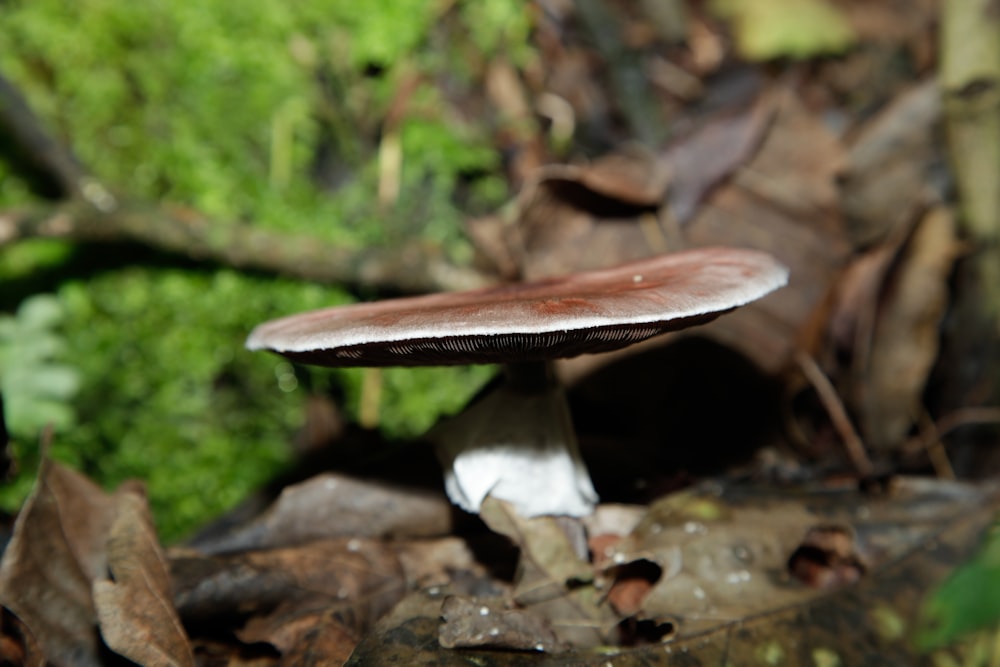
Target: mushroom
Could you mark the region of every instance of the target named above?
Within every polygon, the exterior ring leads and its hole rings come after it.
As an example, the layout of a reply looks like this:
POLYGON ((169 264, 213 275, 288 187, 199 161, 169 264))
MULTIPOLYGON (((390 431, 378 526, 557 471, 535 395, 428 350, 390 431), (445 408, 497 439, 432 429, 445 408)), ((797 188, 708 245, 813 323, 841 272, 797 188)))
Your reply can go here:
POLYGON ((246 341, 249 350, 267 349, 299 362, 335 367, 360 366, 414 366, 503 363, 507 379, 500 387, 432 429, 430 436, 445 469, 445 487, 452 502, 475 513, 487 495, 508 501, 521 516, 586 516, 598 500, 576 443, 564 394, 555 382, 549 364, 554 359, 618 349, 660 334, 704 323, 786 284, 788 271, 769 255, 755 250, 713 247, 662 255, 610 268, 524 283, 334 307, 281 318, 257 326, 246 341))

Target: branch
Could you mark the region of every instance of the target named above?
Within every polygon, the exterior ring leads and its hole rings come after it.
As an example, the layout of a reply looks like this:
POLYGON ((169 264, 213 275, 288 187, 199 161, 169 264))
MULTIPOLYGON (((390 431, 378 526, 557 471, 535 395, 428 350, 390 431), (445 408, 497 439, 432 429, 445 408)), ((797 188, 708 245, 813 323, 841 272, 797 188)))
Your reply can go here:
POLYGON ((266 271, 313 281, 351 285, 388 291, 419 292, 465 289, 492 282, 489 277, 473 270, 457 266, 447 261, 436 248, 417 243, 395 248, 345 248, 313 237, 279 234, 255 227, 211 221, 188 209, 151 207, 125 201, 101 209, 78 198, 63 203, 41 204, 0 212, 0 248, 28 238, 66 239, 70 241, 108 243, 128 241, 202 261, 210 261, 241 269, 266 271))

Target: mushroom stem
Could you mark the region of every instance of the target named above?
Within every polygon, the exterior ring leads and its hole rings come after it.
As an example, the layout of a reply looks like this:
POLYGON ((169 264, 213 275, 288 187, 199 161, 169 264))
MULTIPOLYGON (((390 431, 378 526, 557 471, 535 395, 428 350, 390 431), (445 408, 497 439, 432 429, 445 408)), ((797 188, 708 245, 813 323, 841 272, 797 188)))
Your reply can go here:
POLYGON ((458 415, 440 423, 429 433, 445 471, 445 488, 452 501, 467 511, 477 513, 487 494, 511 503, 521 516, 586 516, 592 512, 597 496, 579 452, 564 392, 557 384, 547 362, 509 364, 505 368, 507 378, 503 384, 458 415))
POLYGON ((554 364, 549 361, 529 361, 503 364, 503 370, 506 384, 513 389, 526 393, 540 393, 557 387, 558 383, 555 377, 554 364))

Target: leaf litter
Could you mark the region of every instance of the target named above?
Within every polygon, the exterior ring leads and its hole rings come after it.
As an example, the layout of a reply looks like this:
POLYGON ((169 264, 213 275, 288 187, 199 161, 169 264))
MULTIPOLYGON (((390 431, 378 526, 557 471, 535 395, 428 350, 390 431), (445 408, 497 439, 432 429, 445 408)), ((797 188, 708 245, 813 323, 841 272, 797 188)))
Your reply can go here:
MULTIPOLYGON (((791 268, 792 283, 768 299, 698 330, 714 357, 731 352, 778 387, 785 424, 777 436, 762 414, 740 418, 738 449, 759 433, 767 448, 730 461, 708 426, 728 418, 717 401, 698 406, 691 432, 677 435, 632 425, 616 396, 636 400, 607 368, 647 369, 658 348, 680 345, 673 335, 624 353, 563 361, 558 371, 569 385, 608 379, 581 422, 584 453, 603 437, 609 478, 628 464, 656 472, 601 494, 610 501, 581 523, 518 517, 501 503, 488 500, 481 522, 457 521, 443 494, 332 471, 291 486, 257 516, 234 518, 231 528, 164 551, 157 542, 142 492, 131 483, 108 495, 80 474, 46 459, 0 563, 0 601, 4 608, 0 654, 13 664, 314 664, 555 665, 932 664, 909 640, 921 623, 942 623, 942 609, 918 612, 926 593, 969 555, 998 510, 995 487, 907 476, 861 479, 849 469, 838 432, 794 361, 804 354, 816 362, 877 470, 928 472, 932 462, 901 449, 930 418, 942 331, 961 343, 963 332, 948 329, 955 267, 964 252, 938 127, 945 112, 939 83, 934 80, 936 6, 921 2, 904 18, 887 3, 841 3, 840 12, 861 45, 839 58, 763 66, 733 60, 736 46, 763 40, 778 50, 799 46, 748 32, 769 28, 747 21, 726 29, 710 10, 677 5, 681 33, 654 27, 652 11, 541 2, 533 36, 545 57, 530 68, 499 60, 483 64, 490 102, 530 129, 497 138, 510 155, 509 179, 523 190, 506 210, 467 223, 480 266, 508 280, 598 267, 690 246, 729 244, 766 249, 791 268), (656 470, 671 443, 720 459, 704 470, 656 470), (651 78, 632 101, 605 94, 637 70, 635 57, 616 59, 627 50, 643 53, 651 78), (669 127, 668 140, 636 145, 633 128, 669 127), (579 137, 585 151, 559 151, 565 136, 579 137), (594 16, 610 16, 596 42, 594 16)), ((690 380, 657 376, 648 382, 646 421, 659 421, 690 380), (659 385, 681 382, 679 394, 659 385)), ((977 455, 956 459, 959 475, 977 471, 977 455)), ((935 604, 970 582, 960 574, 935 604)), ((717 370, 699 359, 688 368, 717 370)))

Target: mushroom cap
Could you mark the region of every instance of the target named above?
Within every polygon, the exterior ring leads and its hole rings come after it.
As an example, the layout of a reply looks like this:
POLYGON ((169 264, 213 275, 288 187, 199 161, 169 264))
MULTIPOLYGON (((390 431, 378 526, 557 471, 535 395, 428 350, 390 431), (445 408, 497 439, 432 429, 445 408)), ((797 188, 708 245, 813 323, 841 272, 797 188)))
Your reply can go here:
POLYGON ((653 336, 707 322, 728 311, 768 294, 787 283, 788 271, 767 253, 747 249, 709 247, 662 255, 610 268, 539 280, 454 293, 442 293, 327 308, 273 320, 255 327, 245 343, 250 350, 267 349, 300 362, 335 367, 372 366, 418 366, 539 361, 618 349, 653 336))

